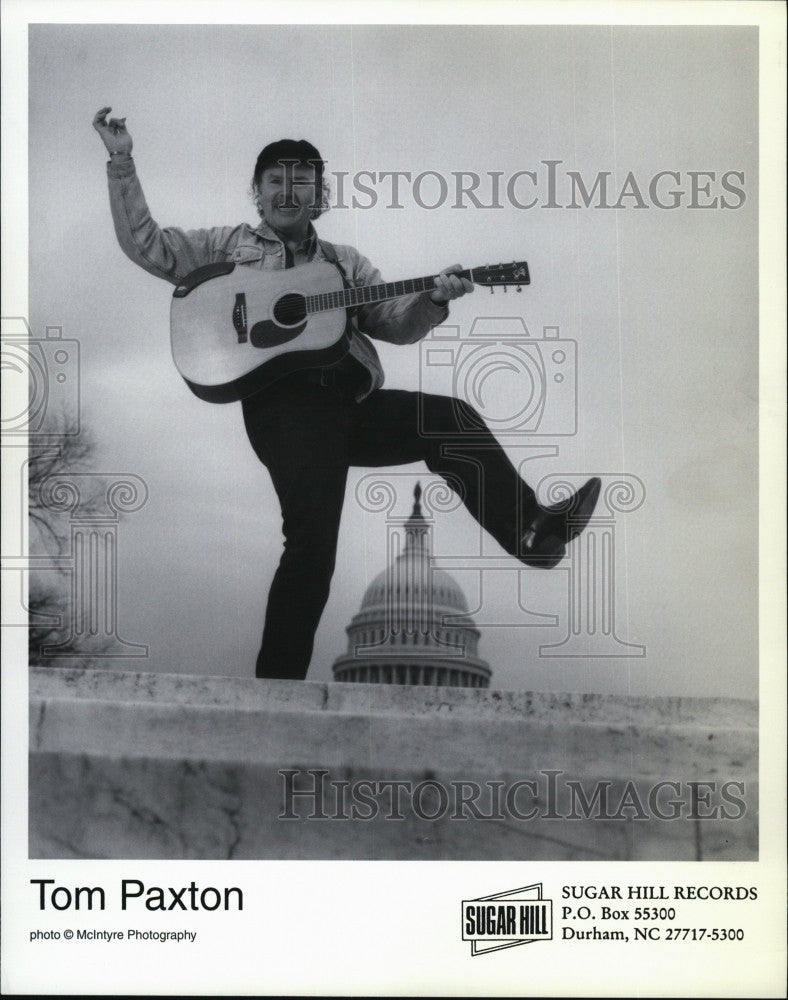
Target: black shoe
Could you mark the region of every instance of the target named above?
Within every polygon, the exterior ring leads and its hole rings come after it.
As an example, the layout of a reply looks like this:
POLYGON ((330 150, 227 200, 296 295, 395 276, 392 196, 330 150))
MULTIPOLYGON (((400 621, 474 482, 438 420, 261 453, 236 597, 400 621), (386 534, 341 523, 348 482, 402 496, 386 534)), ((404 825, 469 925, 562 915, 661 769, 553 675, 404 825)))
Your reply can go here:
POLYGON ((598 477, 592 477, 575 494, 571 502, 558 504, 552 507, 540 508, 532 518, 521 540, 519 559, 530 567, 549 569, 555 567, 565 555, 566 545, 582 532, 592 515, 600 493, 601 481, 598 477))

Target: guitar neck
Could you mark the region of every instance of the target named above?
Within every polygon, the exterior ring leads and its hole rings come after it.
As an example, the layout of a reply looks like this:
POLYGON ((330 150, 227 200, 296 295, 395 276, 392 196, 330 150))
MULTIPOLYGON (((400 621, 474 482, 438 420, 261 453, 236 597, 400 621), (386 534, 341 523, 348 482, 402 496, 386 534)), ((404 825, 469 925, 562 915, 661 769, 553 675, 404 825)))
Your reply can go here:
MULTIPOLYGON (((342 308, 350 308, 361 305, 376 303, 401 296, 433 290, 436 286, 436 276, 427 276, 417 278, 374 285, 349 288, 334 292, 305 296, 307 314, 312 314, 342 308)), ((457 273, 462 277, 474 282, 473 269, 467 269, 457 273)))

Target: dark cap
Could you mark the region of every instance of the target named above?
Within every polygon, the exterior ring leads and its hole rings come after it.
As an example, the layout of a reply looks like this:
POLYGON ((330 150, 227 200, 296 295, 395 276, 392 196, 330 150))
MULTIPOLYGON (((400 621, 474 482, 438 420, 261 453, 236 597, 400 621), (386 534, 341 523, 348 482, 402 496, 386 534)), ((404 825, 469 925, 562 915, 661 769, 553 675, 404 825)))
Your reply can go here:
POLYGON ((267 168, 282 161, 295 161, 312 165, 315 169, 317 178, 322 179, 324 162, 315 146, 305 140, 282 139, 264 146, 257 159, 253 179, 254 186, 259 184, 262 173, 267 168))

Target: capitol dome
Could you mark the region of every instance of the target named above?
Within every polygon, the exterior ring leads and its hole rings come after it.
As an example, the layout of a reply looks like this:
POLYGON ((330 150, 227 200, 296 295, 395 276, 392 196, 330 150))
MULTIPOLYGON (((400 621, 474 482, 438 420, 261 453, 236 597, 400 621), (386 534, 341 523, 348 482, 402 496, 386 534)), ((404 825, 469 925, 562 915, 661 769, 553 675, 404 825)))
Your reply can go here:
POLYGON ((421 489, 417 483, 414 493, 414 508, 402 531, 391 534, 390 564, 367 587, 359 610, 347 628, 349 650, 332 665, 336 681, 471 687, 488 687, 491 674, 490 666, 477 655, 479 632, 468 612, 467 600, 457 581, 448 573, 433 566, 430 523, 424 518, 420 505, 421 489))

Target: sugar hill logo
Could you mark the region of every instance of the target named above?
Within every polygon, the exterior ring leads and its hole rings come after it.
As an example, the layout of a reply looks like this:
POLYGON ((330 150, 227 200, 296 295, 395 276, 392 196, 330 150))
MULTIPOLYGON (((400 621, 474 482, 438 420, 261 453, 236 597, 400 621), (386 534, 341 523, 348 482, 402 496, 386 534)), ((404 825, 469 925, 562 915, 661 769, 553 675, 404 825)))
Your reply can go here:
POLYGON ((471 942, 471 952, 472 956, 539 941, 552 940, 552 901, 543 897, 542 882, 528 886, 462 902, 462 939, 471 942))

